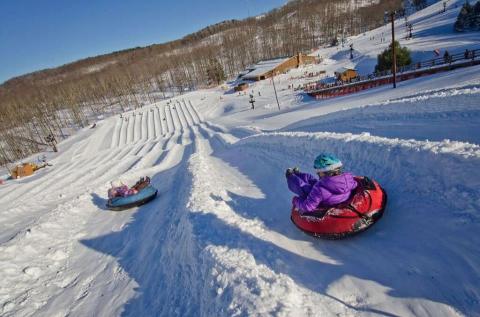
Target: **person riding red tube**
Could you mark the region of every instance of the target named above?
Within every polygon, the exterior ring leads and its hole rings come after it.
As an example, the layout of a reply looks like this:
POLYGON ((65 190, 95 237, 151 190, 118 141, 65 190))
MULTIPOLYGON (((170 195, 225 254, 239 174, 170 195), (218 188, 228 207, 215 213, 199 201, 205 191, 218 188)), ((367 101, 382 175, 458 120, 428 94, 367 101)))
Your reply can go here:
POLYGON ((353 190, 357 187, 357 183, 352 174, 347 172, 342 172, 343 163, 332 154, 319 154, 314 161, 314 167, 318 175, 318 179, 310 174, 301 172, 296 168, 289 168, 286 172, 287 183, 290 190, 297 195, 293 200, 294 205, 302 214, 311 212, 320 207, 328 207, 337 205, 349 199, 353 190))

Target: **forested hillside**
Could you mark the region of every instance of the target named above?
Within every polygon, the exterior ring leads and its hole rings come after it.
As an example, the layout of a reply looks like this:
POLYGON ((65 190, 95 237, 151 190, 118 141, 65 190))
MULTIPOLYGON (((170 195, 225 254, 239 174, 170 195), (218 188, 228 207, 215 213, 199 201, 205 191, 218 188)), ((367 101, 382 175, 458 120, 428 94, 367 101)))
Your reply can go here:
POLYGON ((402 0, 366 0, 362 1, 340 0, 317 1, 313 0, 296 0, 263 15, 242 20, 231 20, 212 25, 176 41, 140 48, 135 48, 82 60, 53 69, 44 70, 9 80, 0 86, 0 163, 12 161, 38 151, 46 143, 45 139, 49 134, 61 139, 65 134, 61 129, 88 125, 88 114, 101 114, 112 110, 110 106, 127 107, 139 107, 145 102, 151 102, 164 97, 166 92, 173 93, 219 84, 224 78, 232 78, 249 64, 265 59, 310 51, 314 48, 332 43, 335 39, 360 33, 384 23, 384 11, 401 8, 402 0))

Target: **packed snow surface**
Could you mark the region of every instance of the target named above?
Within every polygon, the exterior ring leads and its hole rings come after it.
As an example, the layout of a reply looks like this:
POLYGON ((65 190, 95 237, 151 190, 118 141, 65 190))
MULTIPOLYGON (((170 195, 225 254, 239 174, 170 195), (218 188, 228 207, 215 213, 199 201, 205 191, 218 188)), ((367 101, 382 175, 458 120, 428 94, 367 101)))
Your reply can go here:
MULTIPOLYGON (((323 48, 314 53, 324 56, 324 64, 305 67, 276 77, 279 100, 278 106, 269 79, 251 85, 256 101, 255 110, 250 109, 247 96, 219 89, 201 90, 98 121, 95 128, 83 130, 59 144, 60 154, 47 153, 53 166, 39 171, 34 175, 0 184, 0 316, 480 316, 480 67, 470 67, 403 82, 394 90, 387 86, 320 102, 287 88, 302 82, 301 74, 324 69, 330 72, 341 66, 371 69, 372 59, 388 45, 370 40, 387 32, 387 26, 352 38, 357 55, 350 61, 347 48, 323 48), (319 240, 301 233, 290 221, 291 194, 287 188, 283 172, 292 165, 311 173, 313 158, 320 152, 332 152, 342 159, 347 171, 372 177, 386 189, 389 199, 384 217, 368 231, 350 239, 335 241, 319 240), (147 205, 121 212, 106 211, 107 190, 112 180, 120 179, 129 185, 147 174, 159 192, 158 197, 147 205)), ((462 50, 480 42, 480 33, 455 34, 450 30, 462 1, 449 1, 446 14, 440 2, 410 16, 417 32, 410 42, 404 41, 416 55, 427 56, 434 49, 462 50)), ((398 34, 402 34, 402 23, 398 22, 398 34)))

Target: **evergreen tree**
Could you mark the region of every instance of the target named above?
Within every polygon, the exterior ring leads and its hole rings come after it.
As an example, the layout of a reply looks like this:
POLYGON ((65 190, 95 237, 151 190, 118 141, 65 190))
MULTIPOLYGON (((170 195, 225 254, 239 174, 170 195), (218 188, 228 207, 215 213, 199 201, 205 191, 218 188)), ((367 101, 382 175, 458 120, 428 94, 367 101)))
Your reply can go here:
POLYGON ((464 31, 465 27, 465 22, 464 20, 460 18, 460 14, 457 18, 457 19, 454 24, 454 30, 458 32, 460 32, 464 31))
POLYGON ((478 2, 474 5, 473 11, 474 17, 474 24, 476 29, 480 29, 480 1, 476 1, 478 2))
POLYGON ((419 10, 420 10, 426 7, 427 5, 427 1, 425 0, 413 0, 413 3, 416 9, 419 10))
POLYGON ((464 31, 470 29, 476 29, 479 25, 480 5, 478 1, 473 8, 468 2, 468 0, 463 6, 458 15, 455 23, 454 24, 454 30, 459 32, 464 31))
MULTIPOLYGON (((387 70, 391 70, 393 64, 392 57, 392 49, 390 44, 388 49, 384 50, 382 53, 377 56, 377 64, 375 68, 375 72, 379 72, 387 70)), ((401 47, 398 41, 394 42, 396 54, 396 64, 397 68, 403 66, 410 65, 412 61, 411 59, 410 52, 406 47, 401 47)))
POLYGON ((470 28, 475 28, 475 16, 474 7, 470 5, 468 1, 467 1, 464 6, 467 12, 467 18, 466 16, 467 22, 467 26, 470 28))
POLYGON ((478 2, 474 5, 473 9, 474 13, 476 16, 480 15, 480 1, 476 1, 478 2))

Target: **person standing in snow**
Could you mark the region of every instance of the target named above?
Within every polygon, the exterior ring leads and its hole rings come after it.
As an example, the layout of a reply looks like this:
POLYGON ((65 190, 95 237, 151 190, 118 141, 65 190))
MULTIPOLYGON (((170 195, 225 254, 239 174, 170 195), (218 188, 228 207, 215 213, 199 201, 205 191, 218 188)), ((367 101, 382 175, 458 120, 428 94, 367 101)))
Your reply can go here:
POLYGON ((310 174, 301 172, 296 168, 290 168, 286 170, 286 175, 288 187, 291 191, 297 195, 293 199, 293 203, 295 207, 304 213, 312 212, 319 207, 328 207, 336 205, 348 200, 352 192, 358 185, 351 173, 343 173, 342 170, 343 163, 333 155, 329 154, 319 154, 314 161, 314 167, 319 178, 318 179, 310 174))
POLYGON ((256 109, 254 107, 255 100, 253 95, 251 94, 250 93, 250 98, 249 103, 251 104, 251 108, 252 110, 256 109))
POLYGON ((451 63, 451 57, 448 51, 446 50, 443 56, 445 64, 446 63, 451 63))

